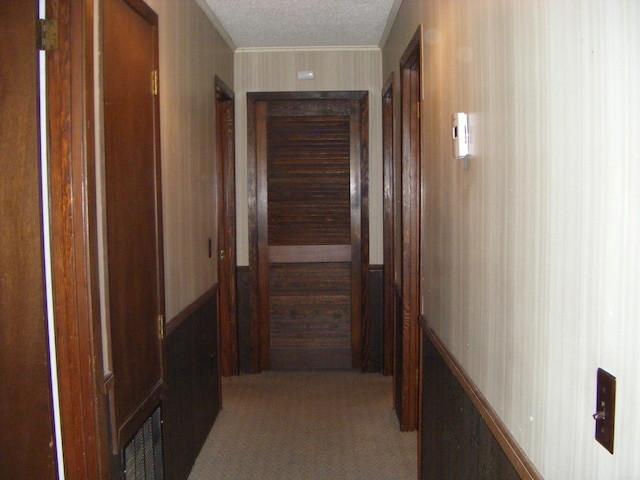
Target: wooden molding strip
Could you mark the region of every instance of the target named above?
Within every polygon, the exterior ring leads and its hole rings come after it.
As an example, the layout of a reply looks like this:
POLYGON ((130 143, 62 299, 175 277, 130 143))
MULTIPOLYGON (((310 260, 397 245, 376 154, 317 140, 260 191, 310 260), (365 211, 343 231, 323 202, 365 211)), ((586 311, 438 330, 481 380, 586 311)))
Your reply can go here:
POLYGON ((526 480, 544 480, 542 476, 531 461, 479 389, 458 361, 442 342, 427 322, 423 315, 419 315, 419 322, 423 331, 431 341, 482 417, 495 438, 521 479, 526 480))
POLYGON ((196 311, 210 299, 218 294, 218 285, 217 283, 197 299, 186 307, 170 320, 165 323, 165 335, 168 336, 186 319, 196 311))

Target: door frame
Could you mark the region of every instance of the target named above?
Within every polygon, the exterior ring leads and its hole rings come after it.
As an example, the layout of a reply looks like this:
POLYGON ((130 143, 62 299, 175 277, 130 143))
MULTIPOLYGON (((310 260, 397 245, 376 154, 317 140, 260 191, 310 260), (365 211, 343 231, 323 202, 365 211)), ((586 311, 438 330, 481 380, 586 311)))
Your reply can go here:
POLYGON ((62 437, 75 440, 63 442, 64 471, 66 479, 110 478, 110 457, 100 315, 98 264, 95 162, 94 99, 94 2, 90 0, 46 0, 46 18, 57 19, 59 44, 57 49, 46 53, 48 91, 47 99, 49 131, 56 133, 49 136, 51 239, 53 256, 52 277, 60 403, 62 437))
POLYGON ((219 299, 218 305, 221 371, 222 376, 238 375, 239 371, 236 276, 236 220, 235 197, 235 124, 234 93, 217 75, 215 79, 216 101, 216 123, 217 157, 216 167, 218 212, 217 225, 217 243, 219 299))
POLYGON ((411 431, 417 429, 418 415, 419 352, 419 324, 421 288, 420 283, 421 262, 420 258, 422 189, 421 172, 421 150, 422 60, 422 26, 420 25, 405 49, 400 61, 401 101, 402 199, 401 290, 402 316, 395 321, 402 322, 402 339, 398 339, 402 346, 402 366, 395 371, 400 389, 397 393, 396 408, 402 431, 411 431))
POLYGON ((259 255, 261 242, 266 246, 266 238, 263 231, 261 235, 258 226, 263 219, 258 219, 258 195, 266 195, 265 189, 258 189, 258 157, 259 147, 257 130, 266 126, 258 124, 258 116, 266 114, 266 102, 282 100, 291 101, 334 100, 357 101, 358 105, 360 145, 351 145, 352 155, 360 155, 360 172, 352 172, 352 178, 359 178, 359 199, 361 206, 360 218, 355 220, 359 227, 352 235, 359 238, 359 245, 353 246, 352 258, 359 258, 359 264, 354 266, 359 272, 358 279, 351 279, 361 284, 352 287, 352 291, 360 291, 359 298, 352 298, 352 367, 365 371, 370 368, 369 349, 369 239, 368 166, 369 133, 368 128, 368 91, 319 91, 314 92, 247 92, 247 150, 249 237, 249 259, 250 359, 250 372, 257 373, 270 368, 268 343, 269 333, 268 311, 265 299, 268 295, 267 289, 259 277, 259 271, 268 265, 267 259, 259 255), (354 310, 359 311, 359 315, 353 314, 354 310))
POLYGON ((396 227, 395 218, 395 210, 396 194, 395 181, 396 177, 394 149, 395 123, 393 100, 393 94, 395 74, 391 72, 382 90, 382 124, 383 180, 383 230, 384 234, 383 257, 383 292, 384 297, 383 306, 384 310, 383 319, 383 375, 393 375, 394 335, 394 318, 395 306, 394 283, 396 277, 395 248, 394 232, 396 227))

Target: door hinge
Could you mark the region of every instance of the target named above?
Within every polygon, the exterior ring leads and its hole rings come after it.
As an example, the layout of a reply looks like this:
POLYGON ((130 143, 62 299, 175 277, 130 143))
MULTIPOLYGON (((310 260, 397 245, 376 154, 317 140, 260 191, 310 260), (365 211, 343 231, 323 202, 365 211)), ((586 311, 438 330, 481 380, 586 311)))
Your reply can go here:
POLYGON ((419 120, 421 113, 420 115, 420 111, 421 103, 418 101, 416 105, 417 117, 419 120))
POLYGON ((153 69, 152 74, 152 94, 155 96, 159 95, 158 94, 158 71, 153 69))
POLYGON ((160 314, 157 318, 158 326, 157 324, 158 332, 158 336, 160 340, 164 340, 164 315, 160 314))
POLYGON ((58 24, 57 20, 51 19, 38 19, 36 26, 36 35, 37 49, 43 51, 58 50, 58 24))

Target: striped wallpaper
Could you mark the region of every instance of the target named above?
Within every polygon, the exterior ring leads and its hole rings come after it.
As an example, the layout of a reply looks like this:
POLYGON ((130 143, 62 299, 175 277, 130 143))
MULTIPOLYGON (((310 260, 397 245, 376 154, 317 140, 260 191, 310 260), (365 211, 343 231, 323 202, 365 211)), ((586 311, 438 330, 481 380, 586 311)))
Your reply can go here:
POLYGON ((404 0, 383 53, 383 79, 397 69, 400 56, 419 24, 423 26, 423 184, 424 188, 422 284, 423 311, 432 327, 473 379, 546 479, 640 479, 640 350, 637 345, 640 338, 640 135, 635 118, 640 107, 640 1, 540 0, 523 2, 519 0, 404 0), (598 366, 617 376, 618 388, 615 454, 611 455, 594 440, 595 383, 598 366), (469 113, 471 149, 469 168, 451 158, 451 114, 460 111, 469 113))

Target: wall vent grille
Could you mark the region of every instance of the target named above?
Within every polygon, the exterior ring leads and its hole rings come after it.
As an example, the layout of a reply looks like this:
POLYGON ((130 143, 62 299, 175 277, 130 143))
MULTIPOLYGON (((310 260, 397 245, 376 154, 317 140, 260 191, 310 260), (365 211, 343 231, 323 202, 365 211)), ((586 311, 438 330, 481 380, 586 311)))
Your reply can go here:
POLYGON ((124 480, 164 480, 162 442, 162 430, 161 409, 158 407, 123 450, 124 480))

